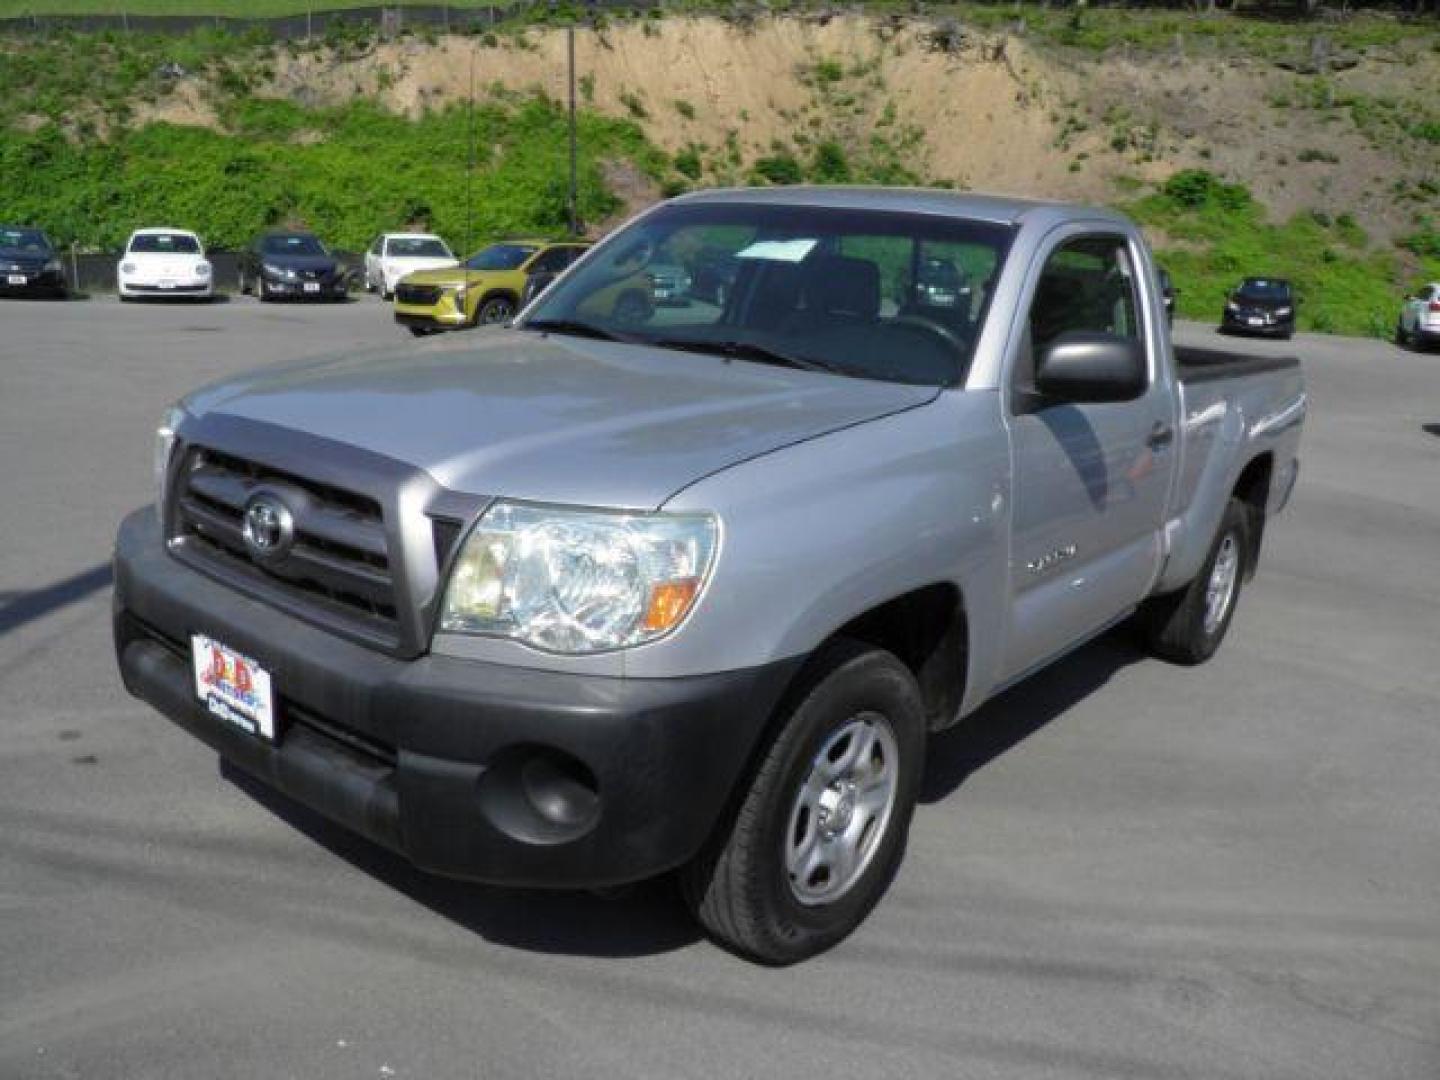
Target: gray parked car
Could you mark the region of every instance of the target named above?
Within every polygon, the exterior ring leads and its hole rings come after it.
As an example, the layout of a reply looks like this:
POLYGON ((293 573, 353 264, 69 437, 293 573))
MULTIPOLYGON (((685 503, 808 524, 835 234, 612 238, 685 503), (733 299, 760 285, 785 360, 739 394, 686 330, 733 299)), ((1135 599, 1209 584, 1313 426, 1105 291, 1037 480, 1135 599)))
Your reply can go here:
POLYGON ((899 866, 923 773, 927 734, 960 723, 996 693, 1131 615, 1156 654, 1187 665, 1208 659, 1225 636, 1269 519, 1289 498, 1306 401, 1297 361, 1173 349, 1149 249, 1131 221, 1109 211, 935 192, 790 188, 692 195, 658 207, 605 241, 559 278, 507 331, 398 349, 393 357, 269 368, 196 391, 168 412, 157 439, 159 503, 125 519, 115 549, 115 641, 125 685, 241 768, 431 872, 493 882, 566 887, 609 886, 679 869, 688 904, 715 940, 760 962, 791 963, 841 941, 875 905, 899 866), (727 303, 653 312, 648 322, 616 311, 636 280, 723 236, 737 267, 727 303), (926 258, 951 260, 985 290, 968 305, 891 300, 926 258))

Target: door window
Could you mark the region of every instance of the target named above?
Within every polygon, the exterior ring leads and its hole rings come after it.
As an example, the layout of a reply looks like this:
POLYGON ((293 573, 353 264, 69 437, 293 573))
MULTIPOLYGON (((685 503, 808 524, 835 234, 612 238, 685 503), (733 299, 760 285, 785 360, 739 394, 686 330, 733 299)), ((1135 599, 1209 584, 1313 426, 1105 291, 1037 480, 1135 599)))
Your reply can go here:
POLYGON ((564 247, 554 247, 543 252, 532 261, 527 269, 527 273, 533 274, 550 273, 557 273, 564 269, 573 260, 572 249, 564 247))
POLYGON ((1041 272, 1032 298, 1017 366, 1017 385, 1029 389, 1033 383, 1035 356, 1063 334, 1071 332, 1100 333, 1135 341, 1141 340, 1140 306, 1133 260, 1125 239, 1113 236, 1083 236, 1064 241, 1049 256, 1041 272))

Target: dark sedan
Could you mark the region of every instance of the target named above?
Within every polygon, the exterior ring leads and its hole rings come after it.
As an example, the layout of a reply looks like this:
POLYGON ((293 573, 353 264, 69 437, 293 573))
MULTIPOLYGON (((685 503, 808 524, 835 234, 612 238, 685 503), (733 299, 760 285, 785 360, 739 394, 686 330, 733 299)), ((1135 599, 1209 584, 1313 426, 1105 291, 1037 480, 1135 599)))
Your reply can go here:
POLYGON ((0 226, 0 294, 43 296, 62 298, 67 295, 68 289, 63 262, 46 235, 40 230, 23 227, 0 226))
POLYGON ((348 273, 315 235, 302 232, 272 232, 259 237, 241 253, 239 264, 240 291, 252 294, 262 302, 283 299, 310 300, 340 300, 348 296, 348 273))
POLYGON ((1220 329, 1224 332, 1263 335, 1288 339, 1293 336, 1296 326, 1295 314, 1297 302, 1290 282, 1285 279, 1248 277, 1227 298, 1220 329))

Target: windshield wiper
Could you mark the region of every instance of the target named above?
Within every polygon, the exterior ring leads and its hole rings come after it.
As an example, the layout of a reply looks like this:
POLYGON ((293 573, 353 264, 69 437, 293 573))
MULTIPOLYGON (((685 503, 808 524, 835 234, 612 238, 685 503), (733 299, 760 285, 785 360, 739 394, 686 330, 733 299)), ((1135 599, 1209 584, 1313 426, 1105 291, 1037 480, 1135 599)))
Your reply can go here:
POLYGON ((835 374, 850 374, 844 369, 824 360, 789 353, 749 341, 737 340, 712 341, 707 339, 659 338, 649 343, 659 347, 717 355, 730 359, 741 359, 810 371, 817 371, 835 374))
POLYGON ((519 328, 609 341, 634 342, 634 337, 614 332, 598 325, 580 320, 564 319, 533 319, 525 322, 519 328))

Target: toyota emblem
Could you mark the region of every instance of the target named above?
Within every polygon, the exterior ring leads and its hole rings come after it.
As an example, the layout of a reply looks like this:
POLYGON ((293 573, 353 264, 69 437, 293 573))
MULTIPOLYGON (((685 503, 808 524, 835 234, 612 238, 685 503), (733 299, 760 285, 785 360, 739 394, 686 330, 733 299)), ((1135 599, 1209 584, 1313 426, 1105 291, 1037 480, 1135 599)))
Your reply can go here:
POLYGON ((245 505, 242 528, 244 543, 252 558, 258 561, 273 561, 283 557, 288 551, 293 540, 294 530, 294 519, 289 509, 272 495, 261 494, 254 497, 245 505))

